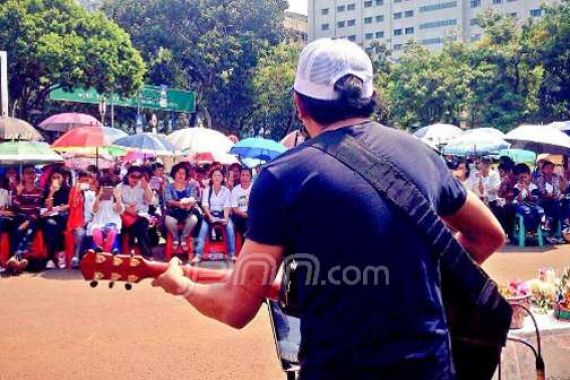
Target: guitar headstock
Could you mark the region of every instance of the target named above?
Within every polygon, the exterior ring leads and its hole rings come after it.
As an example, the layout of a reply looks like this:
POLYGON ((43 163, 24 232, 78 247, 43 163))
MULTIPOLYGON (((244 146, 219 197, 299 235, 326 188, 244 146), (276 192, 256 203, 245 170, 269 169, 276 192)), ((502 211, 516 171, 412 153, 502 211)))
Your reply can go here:
POLYGON ((153 277, 152 264, 146 260, 141 256, 117 255, 113 255, 109 253, 97 252, 91 250, 86 253, 81 262, 80 266, 82 275, 86 280, 91 281, 91 286, 95 287, 98 280, 111 280, 111 284, 116 281, 127 282, 126 286, 130 291, 130 284, 137 283, 146 278, 153 277))

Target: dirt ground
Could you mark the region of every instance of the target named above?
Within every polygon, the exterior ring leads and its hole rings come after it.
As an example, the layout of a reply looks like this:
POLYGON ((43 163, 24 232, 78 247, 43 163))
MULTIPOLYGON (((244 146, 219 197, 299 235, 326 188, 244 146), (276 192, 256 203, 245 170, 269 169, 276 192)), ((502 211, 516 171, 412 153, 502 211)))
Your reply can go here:
MULTIPOLYGON (((267 311, 264 307, 254 321, 243 330, 236 331, 200 315, 182 299, 166 295, 160 290, 151 288, 148 282, 140 284, 128 293, 119 283, 111 290, 103 283, 92 290, 76 271, 52 270, 42 273, 0 278, 0 312, 3 322, 0 326, 0 379, 123 379, 234 379, 284 379, 276 354, 267 311)), ((521 251, 515 248, 510 248, 493 256, 484 266, 501 284, 517 277, 523 279, 533 277, 541 266, 560 268, 570 265, 570 245, 542 249, 530 248, 521 251)))

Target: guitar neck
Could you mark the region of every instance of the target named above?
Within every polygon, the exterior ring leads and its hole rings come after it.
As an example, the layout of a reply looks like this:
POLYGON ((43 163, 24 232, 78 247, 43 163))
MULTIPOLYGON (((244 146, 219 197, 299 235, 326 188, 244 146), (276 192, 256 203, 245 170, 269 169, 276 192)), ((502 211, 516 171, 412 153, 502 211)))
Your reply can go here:
MULTIPOLYGON (((211 284, 223 282, 229 278, 232 272, 232 271, 225 269, 217 269, 203 268, 186 265, 182 267, 186 277, 197 283, 204 284, 211 284)), ((168 263, 160 262, 148 262, 148 276, 154 278, 158 277, 168 269, 168 263)), ((280 291, 281 283, 277 280, 267 288, 266 298, 274 300, 278 300, 280 291)))

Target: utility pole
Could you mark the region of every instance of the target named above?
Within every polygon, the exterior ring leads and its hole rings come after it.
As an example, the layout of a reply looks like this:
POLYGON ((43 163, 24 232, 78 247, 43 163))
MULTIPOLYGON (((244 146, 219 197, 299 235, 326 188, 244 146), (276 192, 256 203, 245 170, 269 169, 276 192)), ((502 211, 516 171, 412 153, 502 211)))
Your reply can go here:
POLYGON ((0 84, 1 114, 2 117, 9 117, 8 110, 8 87, 7 64, 7 51, 0 51, 0 84))

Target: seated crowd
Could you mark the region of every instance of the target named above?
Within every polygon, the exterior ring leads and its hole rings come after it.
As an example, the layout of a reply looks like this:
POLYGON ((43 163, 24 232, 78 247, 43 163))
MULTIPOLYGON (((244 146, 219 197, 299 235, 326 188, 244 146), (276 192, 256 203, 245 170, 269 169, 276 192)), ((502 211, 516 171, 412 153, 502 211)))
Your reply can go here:
POLYGON ((511 241, 515 238, 514 233, 515 221, 519 218, 524 221, 524 227, 526 231, 535 231, 540 228, 547 233, 547 241, 552 244, 566 242, 559 236, 563 225, 568 225, 570 221, 570 204, 568 200, 570 196, 570 170, 564 170, 562 166, 556 166, 552 162, 544 160, 539 161, 534 171, 525 163, 515 164, 509 157, 501 157, 497 169, 493 169, 491 159, 483 158, 478 160, 456 159, 448 159, 448 165, 454 174, 464 185, 467 189, 477 194, 484 203, 488 205, 503 227, 511 241))
POLYGON ((136 248, 145 258, 153 258, 153 250, 162 239, 171 238, 173 254, 185 254, 186 258, 193 251, 192 264, 199 263, 204 257, 208 239, 221 240, 218 231, 223 230, 223 239, 226 246, 225 253, 230 260, 236 261, 236 235, 242 237, 247 228, 249 195, 251 190, 253 173, 251 169, 233 163, 226 171, 220 163, 197 167, 183 162, 173 166, 169 178, 160 162, 138 166, 128 164, 100 171, 94 165, 85 170, 73 171, 61 165, 46 165, 40 172, 32 165, 25 165, 19 169, 9 167, 0 178, 0 271, 17 275, 27 268, 31 270, 68 266, 77 267, 84 252, 90 249, 115 253, 128 249, 132 253, 136 248), (32 254, 39 234, 41 254, 32 254), (195 248, 190 246, 195 241, 195 248))

